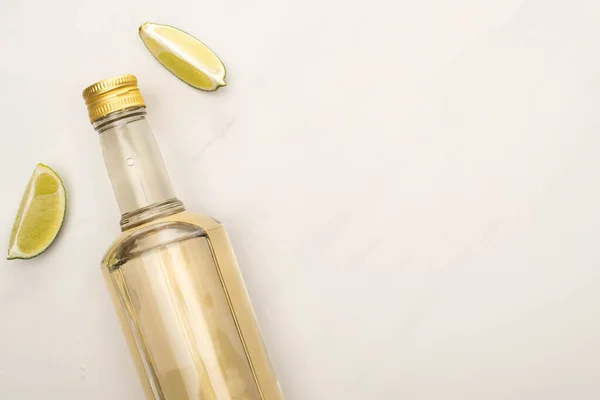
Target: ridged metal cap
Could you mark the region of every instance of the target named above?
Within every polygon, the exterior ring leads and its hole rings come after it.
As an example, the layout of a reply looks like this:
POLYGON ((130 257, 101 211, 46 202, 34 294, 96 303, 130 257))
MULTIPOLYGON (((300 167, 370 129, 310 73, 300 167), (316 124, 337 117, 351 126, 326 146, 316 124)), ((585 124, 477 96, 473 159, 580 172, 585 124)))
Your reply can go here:
POLYGON ((88 109, 89 116, 91 123, 113 112, 129 108, 145 106, 144 100, 139 90, 137 78, 133 75, 128 74, 126 75, 121 75, 102 80, 86 88, 82 94, 88 109))

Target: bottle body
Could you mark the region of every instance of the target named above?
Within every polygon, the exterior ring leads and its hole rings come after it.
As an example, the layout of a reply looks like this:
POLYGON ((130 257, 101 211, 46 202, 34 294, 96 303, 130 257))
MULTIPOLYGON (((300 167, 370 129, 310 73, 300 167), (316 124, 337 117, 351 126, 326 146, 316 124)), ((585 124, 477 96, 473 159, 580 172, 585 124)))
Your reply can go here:
POLYGON ((224 227, 213 219, 184 211, 158 219, 125 231, 111 247, 103 260, 103 272, 119 313, 121 321, 148 396, 155 399, 174 400, 200 399, 205 400, 278 400, 283 398, 261 338, 259 329, 224 227))

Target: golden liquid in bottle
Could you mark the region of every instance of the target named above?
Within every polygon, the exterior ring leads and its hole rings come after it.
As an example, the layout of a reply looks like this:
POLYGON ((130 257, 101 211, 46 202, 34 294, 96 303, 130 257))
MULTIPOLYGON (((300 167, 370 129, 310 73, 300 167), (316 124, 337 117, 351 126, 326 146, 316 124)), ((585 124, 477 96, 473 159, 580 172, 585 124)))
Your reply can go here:
POLYGON ((243 282, 223 226, 210 218, 183 212, 125 231, 106 254, 103 267, 106 279, 121 317, 121 321, 149 398, 169 400, 278 400, 283 398, 265 350, 243 282))

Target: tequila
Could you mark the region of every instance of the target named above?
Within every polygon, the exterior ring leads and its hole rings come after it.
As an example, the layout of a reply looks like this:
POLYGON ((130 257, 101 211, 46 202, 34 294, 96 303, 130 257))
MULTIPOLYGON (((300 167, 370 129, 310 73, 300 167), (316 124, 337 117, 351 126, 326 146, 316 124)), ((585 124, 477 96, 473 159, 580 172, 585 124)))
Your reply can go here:
POLYGON ((99 134, 104 159, 121 213, 121 234, 108 250, 102 262, 102 268, 148 399, 175 400, 279 400, 283 397, 267 355, 253 311, 225 229, 221 223, 212 218, 188 212, 175 194, 157 144, 145 117, 145 104, 133 75, 123 75, 101 81, 85 89, 83 93, 93 127, 99 134))

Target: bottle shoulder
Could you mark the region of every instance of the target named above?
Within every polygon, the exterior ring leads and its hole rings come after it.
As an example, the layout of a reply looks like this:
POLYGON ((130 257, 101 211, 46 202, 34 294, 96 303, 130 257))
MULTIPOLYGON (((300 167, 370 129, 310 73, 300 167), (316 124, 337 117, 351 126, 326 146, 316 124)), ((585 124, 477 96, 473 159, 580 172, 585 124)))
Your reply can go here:
POLYGON ((200 214, 184 211, 178 213, 154 220, 134 228, 122 232, 110 246, 104 256, 102 262, 102 267, 113 267, 121 264, 125 262, 129 259, 154 248, 185 240, 190 238, 206 236, 212 231, 223 228, 223 224, 213 218, 200 214))

